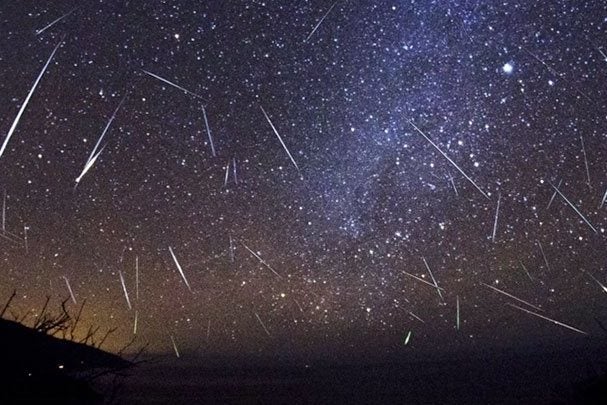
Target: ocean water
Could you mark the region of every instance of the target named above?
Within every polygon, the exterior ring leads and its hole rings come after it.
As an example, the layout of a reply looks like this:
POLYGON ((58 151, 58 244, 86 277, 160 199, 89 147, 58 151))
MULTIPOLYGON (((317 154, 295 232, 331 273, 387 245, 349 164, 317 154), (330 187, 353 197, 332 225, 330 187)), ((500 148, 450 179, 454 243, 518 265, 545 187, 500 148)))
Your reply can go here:
MULTIPOLYGON (((368 364, 265 365, 261 364, 233 365, 205 364, 203 359, 165 359, 138 367, 122 384, 117 403, 132 404, 190 404, 197 403, 240 404, 422 404, 532 404, 577 403, 590 386, 595 387, 607 370, 605 352, 567 352, 559 353, 498 355, 494 357, 445 359, 429 361, 419 360, 408 362, 368 364)), ((607 397, 592 396, 596 403, 607 403, 607 397)))

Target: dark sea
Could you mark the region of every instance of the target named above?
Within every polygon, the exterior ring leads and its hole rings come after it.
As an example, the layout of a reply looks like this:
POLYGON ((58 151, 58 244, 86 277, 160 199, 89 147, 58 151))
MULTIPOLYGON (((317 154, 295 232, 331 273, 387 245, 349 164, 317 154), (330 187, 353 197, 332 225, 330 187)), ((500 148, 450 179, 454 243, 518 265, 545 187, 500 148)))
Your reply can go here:
POLYGON ((607 378, 607 350, 591 350, 551 353, 500 353, 496 355, 466 356, 428 360, 399 361, 364 364, 365 358, 354 364, 337 364, 319 361, 314 364, 289 364, 267 361, 254 365, 243 363, 213 361, 209 363, 196 357, 178 359, 165 357, 139 367, 124 381, 117 397, 117 402, 127 404, 356 404, 532 404, 607 403, 607 378))

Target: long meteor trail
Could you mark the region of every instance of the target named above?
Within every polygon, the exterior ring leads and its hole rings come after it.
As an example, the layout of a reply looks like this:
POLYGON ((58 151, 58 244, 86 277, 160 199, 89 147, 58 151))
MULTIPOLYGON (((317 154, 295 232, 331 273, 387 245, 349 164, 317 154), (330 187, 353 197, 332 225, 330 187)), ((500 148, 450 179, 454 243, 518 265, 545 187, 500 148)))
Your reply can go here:
MULTIPOLYGON (((547 209, 551 208, 550 207, 557 195, 557 192, 555 191, 552 196, 548 204, 547 209)), ((557 188, 561 186, 562 182, 562 179, 560 179, 558 184, 557 187, 557 188)))
POLYGON ((186 278, 181 266, 178 261, 171 247, 169 247, 169 250, 171 254, 177 268, 184 282, 190 291, 192 291, 192 290, 188 281, 187 278, 186 278))
POLYGON ((307 42, 317 30, 322 23, 326 18, 335 6, 339 0, 338 0, 333 3, 333 4, 323 16, 316 25, 304 41, 305 42, 307 42))
POLYGON ((175 341, 173 335, 170 335, 170 339, 172 343, 173 348, 177 358, 181 357, 175 341))
POLYGON ((85 174, 91 169, 94 164, 105 148, 105 144, 100 150, 98 150, 104 138, 116 116, 123 104, 126 99, 126 94, 116 108, 105 126, 103 131, 93 149, 80 175, 75 180, 77 186, 80 182, 85 174))
POLYGON ((205 110, 204 106, 202 107, 204 120, 205 122, 206 130, 208 137, 213 157, 216 157, 216 151, 214 145, 213 140, 210 129, 206 113, 206 108, 205 110))
POLYGON ((12 125, 9 130, 7 135, 0 149, 0 157, 2 156, 19 122, 19 121, 29 102, 31 97, 40 81, 47 69, 56 52, 60 46, 63 42, 63 38, 55 47, 47 61, 30 90, 19 111, 12 125))
POLYGON ((542 309, 530 303, 511 294, 483 282, 481 282, 481 284, 495 291, 508 297, 518 301, 535 309, 540 311, 544 311, 542 309))
POLYGON ((167 84, 171 86, 181 90, 188 94, 198 98, 203 99, 203 97, 184 88, 162 77, 155 74, 144 69, 142 69, 143 72, 167 84))
POLYGON ((257 319, 261 325, 265 332, 270 338, 272 336, 261 319, 257 313, 255 313, 255 315, 257 319))
POLYGON ((429 273, 433 282, 434 287, 436 288, 438 294, 442 301, 443 297, 441 291, 441 290, 438 285, 428 264, 425 258, 423 257, 422 256, 423 263, 424 261, 425 266, 429 273))
POLYGON ((439 290, 445 290, 441 287, 437 286, 434 284, 427 281, 420 277, 414 275, 405 271, 403 271, 403 275, 404 274, 419 281, 439 290))
POLYGON ((469 177, 456 163, 437 146, 429 137, 410 120, 409 119, 409 124, 421 135, 445 158, 479 191, 485 198, 489 199, 489 196, 469 177))
POLYGON ((588 333, 576 328, 548 317, 542 315, 528 310, 524 308, 517 306, 518 305, 508 303, 507 305, 520 310, 527 313, 548 321, 563 327, 581 334, 587 335, 588 333))
POLYGON ((578 209, 571 201, 569 201, 561 191, 551 183, 550 184, 554 189, 567 203, 580 217, 593 231, 594 233, 598 233, 596 229, 594 227, 589 221, 578 209))
POLYGON ((124 277, 122 272, 120 270, 119 272, 119 276, 123 290, 125 297, 129 310, 133 309, 132 308, 130 300, 126 286, 124 277))
POLYGON ((500 205, 501 198, 501 194, 498 194, 497 208, 496 209, 494 224, 493 229, 492 238, 492 242, 495 243, 496 234, 497 230, 498 220, 500 205))
POLYGON ((41 29, 37 30, 36 30, 35 34, 36 36, 42 33, 46 30, 59 22, 70 15, 77 9, 80 7, 77 7, 72 9, 72 10, 56 19, 41 29))
POLYGON ((277 277, 282 278, 279 273, 278 273, 266 262, 256 253, 245 244, 242 242, 240 243, 256 258, 266 267, 276 275, 277 277))
POLYGON ((68 290, 71 298, 74 304, 76 304, 77 303, 72 289, 68 279, 66 276, 62 276, 63 280, 64 279, 68 290))
POLYGON ((284 142, 282 138, 278 132, 270 119, 268 115, 262 106, 260 106, 261 109, 266 119, 270 125, 273 130, 275 134, 278 138, 280 142, 296 169, 299 171, 299 168, 293 157, 284 142))

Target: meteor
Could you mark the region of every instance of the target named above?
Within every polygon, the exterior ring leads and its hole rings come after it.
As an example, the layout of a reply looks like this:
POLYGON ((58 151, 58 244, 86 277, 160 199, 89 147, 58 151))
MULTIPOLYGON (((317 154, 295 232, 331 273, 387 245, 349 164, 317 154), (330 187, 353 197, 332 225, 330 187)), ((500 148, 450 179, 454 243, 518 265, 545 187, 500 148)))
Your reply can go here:
POLYGON ((164 78, 146 70, 142 69, 143 72, 171 86, 181 90, 185 92, 186 93, 198 98, 203 99, 203 97, 184 88, 164 78))
POLYGON ((333 3, 333 4, 323 16, 316 25, 304 41, 305 42, 307 42, 312 36, 316 31, 328 15, 332 10, 336 4, 337 4, 338 0, 333 3))
POLYGON ((124 277, 121 271, 119 269, 119 276, 123 290, 125 297, 129 310, 133 309, 132 308, 131 304, 127 290, 125 282, 124 277))
POLYGON ((549 182, 550 184, 555 190, 567 203, 580 217, 593 231, 594 233, 598 233, 597 231, 584 215, 579 211, 577 207, 570 202, 560 190, 551 183, 549 182))
POLYGON ((510 298, 514 299, 531 307, 540 311, 544 311, 542 309, 528 302, 513 295, 488 284, 481 282, 481 284, 493 290, 510 298))
POLYGON ((281 278, 280 274, 279 274, 266 262, 256 253, 241 241, 241 244, 256 258, 266 267, 273 273, 278 277, 281 278))
POLYGON ((520 310, 527 313, 548 321, 563 327, 581 334, 587 335, 588 333, 576 328, 548 317, 542 315, 528 310, 524 308, 517 306, 518 305, 508 303, 507 305, 520 310))
POLYGON ((173 251, 171 247, 169 247, 169 250, 171 254, 177 268, 184 282, 190 291, 192 291, 192 290, 188 281, 173 251))
POLYGON ((68 290, 71 298, 74 304, 76 304, 77 303, 72 289, 68 279, 66 276, 62 276, 63 280, 64 279, 68 290))
POLYGON ((80 7, 76 7, 67 13, 56 19, 43 28, 38 30, 36 30, 35 34, 36 36, 42 33, 46 30, 59 22, 70 15, 77 9, 80 7))
POLYGON ((299 168, 293 157, 288 149, 285 144, 282 138, 276 129, 263 107, 260 106, 261 109, 266 119, 270 125, 273 130, 275 134, 278 138, 280 142, 296 169, 299 171, 299 168))
POLYGON ((204 119, 207 133, 213 157, 216 157, 216 153, 214 145, 212 136, 210 130, 205 108, 204 109, 204 106, 202 107, 204 119))
POLYGON ((18 124, 20 119, 28 104, 36 88, 47 69, 56 52, 60 46, 63 42, 63 38, 55 47, 47 61, 30 90, 19 111, 0 149, 0 157, 2 156, 18 124))
POLYGON ((420 129, 409 119, 409 124, 433 146, 443 157, 447 159, 449 163, 450 163, 470 182, 482 195, 488 199, 489 197, 469 176, 448 156, 420 129))
POLYGON ((255 311, 255 315, 257 319, 261 325, 265 332, 269 337, 271 337, 270 333, 261 319, 257 313, 255 311))

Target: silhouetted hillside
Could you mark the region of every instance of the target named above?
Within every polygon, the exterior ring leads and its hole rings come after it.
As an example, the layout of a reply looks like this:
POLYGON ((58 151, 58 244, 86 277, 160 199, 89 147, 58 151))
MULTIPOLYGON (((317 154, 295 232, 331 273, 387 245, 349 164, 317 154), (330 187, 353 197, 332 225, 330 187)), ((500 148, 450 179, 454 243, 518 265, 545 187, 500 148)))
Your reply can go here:
POLYGON ((0 319, 0 373, 2 389, 0 391, 0 403, 21 403, 42 400, 46 403, 59 399, 62 403, 99 403, 103 397, 92 389, 89 383, 90 379, 96 375, 108 371, 115 372, 130 367, 132 363, 119 357, 83 343, 60 339, 10 320, 0 319))

